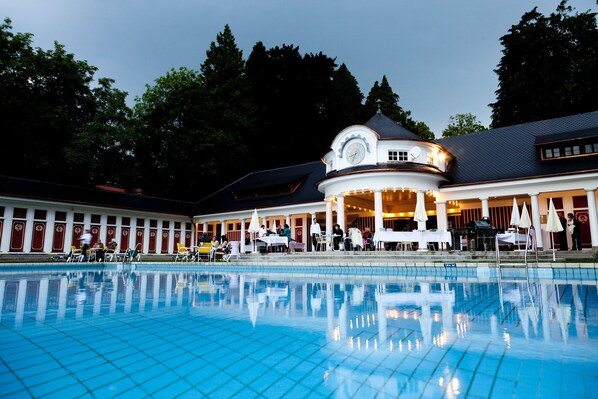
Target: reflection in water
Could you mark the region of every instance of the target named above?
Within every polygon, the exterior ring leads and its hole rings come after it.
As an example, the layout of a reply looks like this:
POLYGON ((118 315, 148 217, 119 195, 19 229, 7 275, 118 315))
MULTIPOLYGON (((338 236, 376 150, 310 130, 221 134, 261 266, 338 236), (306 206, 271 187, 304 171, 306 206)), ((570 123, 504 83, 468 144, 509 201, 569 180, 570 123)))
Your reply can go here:
POLYGON ((335 386, 335 397, 350 397, 363 388, 363 380, 391 397, 407 392, 424 392, 431 382, 448 397, 458 397, 469 390, 473 371, 463 380, 462 353, 470 353, 536 359, 557 358, 565 353, 583 360, 595 358, 597 345, 589 345, 598 331, 595 281, 560 282, 549 280, 476 280, 471 278, 447 281, 442 277, 382 277, 377 281, 371 277, 347 276, 337 281, 327 276, 274 275, 269 277, 256 273, 201 273, 185 271, 161 272, 137 270, 131 271, 106 270, 48 273, 43 275, 19 274, 0 276, 0 321, 6 326, 20 328, 29 323, 57 323, 66 318, 81 319, 120 314, 146 314, 171 309, 185 309, 191 314, 198 312, 217 318, 223 316, 247 320, 255 330, 261 325, 297 328, 296 339, 301 339, 302 330, 318 331, 327 343, 322 349, 329 361, 321 379, 324 386, 335 386), (437 363, 428 365, 421 360, 435 351, 441 351, 433 357, 437 363), (427 380, 416 373, 426 373, 431 380, 427 380))

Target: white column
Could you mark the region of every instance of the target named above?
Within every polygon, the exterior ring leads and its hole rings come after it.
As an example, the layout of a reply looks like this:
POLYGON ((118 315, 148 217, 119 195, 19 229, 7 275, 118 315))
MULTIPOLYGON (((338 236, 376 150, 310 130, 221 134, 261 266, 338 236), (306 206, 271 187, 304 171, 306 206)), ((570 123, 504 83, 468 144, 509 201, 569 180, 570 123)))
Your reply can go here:
POLYGON ((246 235, 245 228, 245 218, 241 218, 240 220, 241 224, 240 237, 240 245, 239 249, 241 254, 244 254, 245 252, 245 233, 246 235))
POLYGON ((207 222, 205 222, 203 223, 203 227, 202 236, 204 232, 205 233, 207 234, 208 229, 208 225, 207 222))
POLYGON ((117 216, 116 218, 115 237, 114 237, 116 241, 118 246, 116 252, 120 252, 122 244, 121 242, 122 228, 122 216, 117 216))
POLYGON ((107 223, 107 215, 103 214, 100 219, 100 233, 99 237, 102 242, 106 245, 109 243, 107 241, 106 243, 107 223))
POLYGON ((156 254, 161 254, 162 252, 162 232, 163 234, 162 227, 162 220, 158 219, 157 221, 156 242, 155 246, 156 250, 156 254))
POLYGON ((482 203, 482 218, 486 218, 485 217, 489 218, 489 210, 488 199, 487 197, 485 198, 480 198, 480 199, 482 203))
POLYGON ((543 250, 543 243, 541 226, 540 211, 538 196, 538 192, 533 194, 530 194, 531 200, 532 223, 535 229, 536 233, 536 238, 537 246, 538 250, 543 250))
POLYGON ((4 224, 3 224, 1 240, 0 245, 0 252, 9 252, 12 226, 14 210, 13 206, 5 206, 4 211, 4 224))
POLYGON ((174 248, 173 243, 175 231, 174 226, 174 220, 170 220, 169 222, 169 226, 170 232, 169 231, 168 249, 168 253, 170 254, 174 252, 174 248))
POLYGON ((85 212, 84 215, 84 221, 83 226, 84 224, 84 230, 90 230, 91 228, 91 213, 87 212, 85 212))
POLYGON ((33 235, 34 212, 34 208, 27 208, 26 218, 25 233, 24 241, 23 252, 27 253, 31 252, 32 239, 33 235))
POLYGON ((73 245, 77 246, 77 244, 72 242, 73 229, 74 219, 74 212, 72 211, 68 211, 66 212, 65 241, 64 245, 65 247, 65 251, 68 253, 73 245))
POLYGON ((382 190, 374 190, 374 202, 375 220, 374 233, 380 231, 384 227, 383 222, 383 213, 382 190))
MULTIPOLYGON (((48 210, 46 216, 46 227, 45 232, 43 252, 48 253, 52 252, 52 246, 53 236, 55 224, 55 210, 48 210)), ((70 251, 66 251, 67 253, 70 251)))
POLYGON ((446 201, 440 202, 441 201, 437 202, 436 201, 437 221, 438 229, 441 230, 447 230, 448 228, 448 221, 447 208, 446 201))
POLYGON ((596 189, 586 189, 588 205, 589 219, 591 239, 592 248, 598 248, 598 212, 596 200, 596 189))
POLYGON ((144 232, 143 249, 143 253, 147 254, 149 252, 150 232, 150 219, 145 217, 144 222, 144 232))
POLYGON ((340 195, 338 196, 337 197, 337 224, 339 224, 341 229, 344 233, 345 231, 346 226, 345 217, 345 209, 344 196, 340 195))
MULTIPOLYGON (((332 207, 333 203, 330 197, 326 200, 326 225, 325 232, 328 236, 332 234, 332 226, 333 222, 332 207)), ((332 251, 332 245, 326 245, 326 251, 332 251)))
MULTIPOLYGON (((221 235, 226 235, 227 231, 226 230, 226 222, 225 220, 221 220, 221 235)), ((220 237, 219 236, 218 241, 220 241, 220 237)))

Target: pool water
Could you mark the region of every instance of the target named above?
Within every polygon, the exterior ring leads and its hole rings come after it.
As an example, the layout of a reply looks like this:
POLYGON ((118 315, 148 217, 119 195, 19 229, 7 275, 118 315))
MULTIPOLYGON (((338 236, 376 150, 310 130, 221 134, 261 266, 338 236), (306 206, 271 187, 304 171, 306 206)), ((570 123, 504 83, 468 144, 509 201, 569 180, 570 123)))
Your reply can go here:
POLYGON ((468 273, 427 272, 417 275, 398 272, 393 275, 303 272, 292 270, 233 271, 230 266, 202 270, 172 265, 158 269, 49 270, 36 272, 16 269, 0 273, 0 398, 341 398, 597 398, 598 366, 598 317, 597 278, 546 279, 519 274, 511 277, 475 277, 468 273))

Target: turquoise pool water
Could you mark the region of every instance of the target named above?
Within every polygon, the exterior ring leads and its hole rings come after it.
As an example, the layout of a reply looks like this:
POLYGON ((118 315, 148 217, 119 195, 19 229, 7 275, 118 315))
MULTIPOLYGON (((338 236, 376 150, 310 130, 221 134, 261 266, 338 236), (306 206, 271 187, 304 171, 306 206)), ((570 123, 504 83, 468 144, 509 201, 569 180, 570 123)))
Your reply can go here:
POLYGON ((39 270, 15 267, 0 274, 0 398, 330 398, 595 398, 598 379, 598 316, 597 281, 594 271, 550 270, 551 278, 511 270, 498 277, 493 270, 426 268, 369 268, 353 273, 346 268, 253 268, 246 270, 214 266, 140 265, 131 269, 71 270, 34 266, 39 270))

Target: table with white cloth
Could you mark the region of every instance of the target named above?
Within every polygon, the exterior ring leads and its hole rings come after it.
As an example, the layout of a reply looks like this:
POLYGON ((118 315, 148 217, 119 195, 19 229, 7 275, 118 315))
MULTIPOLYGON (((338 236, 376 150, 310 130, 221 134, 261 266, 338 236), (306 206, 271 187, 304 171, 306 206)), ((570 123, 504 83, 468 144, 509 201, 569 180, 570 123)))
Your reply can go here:
POLYGON ((438 243, 439 249, 445 242, 452 246, 452 237, 450 232, 444 231, 379 231, 374 234, 374 242, 376 245, 388 242, 434 242, 438 243))
POLYGON ((279 236, 269 235, 271 236, 266 236, 258 238, 257 240, 263 242, 267 244, 267 247, 270 247, 280 245, 287 245, 288 247, 288 237, 284 236, 279 236))
POLYGON ((522 245, 526 245, 527 241, 527 235, 525 234, 516 233, 512 232, 497 234, 496 239, 497 237, 498 244, 507 244, 522 245))

